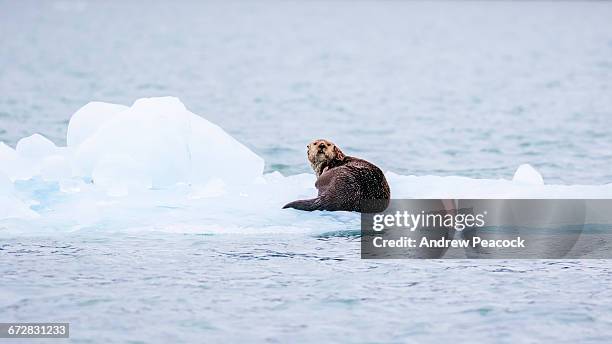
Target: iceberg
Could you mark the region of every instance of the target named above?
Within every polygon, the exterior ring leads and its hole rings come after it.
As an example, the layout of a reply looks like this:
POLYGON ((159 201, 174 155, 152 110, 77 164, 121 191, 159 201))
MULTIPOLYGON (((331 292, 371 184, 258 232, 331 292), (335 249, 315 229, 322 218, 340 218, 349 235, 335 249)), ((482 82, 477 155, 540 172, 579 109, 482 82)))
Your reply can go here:
POLYGON ((138 99, 130 108, 121 110, 117 107, 87 106, 77 111, 76 123, 70 122, 72 140, 74 151, 73 174, 85 178, 91 178, 94 183, 100 182, 111 187, 112 182, 148 188, 165 188, 179 183, 204 184, 213 179, 219 178, 229 185, 235 185, 252 182, 263 174, 264 163, 262 159, 217 126, 187 110, 176 97, 138 99), (100 115, 99 111, 108 111, 110 119, 100 115), (144 179, 148 181, 133 183, 144 179))
MULTIPOLYGON (((156 231, 188 233, 316 233, 359 229, 359 214, 346 212, 304 212, 280 209, 291 200, 316 197, 315 176, 311 174, 284 176, 278 172, 264 173, 264 160, 218 126, 189 111, 178 98, 170 97, 138 99, 132 106, 92 102, 79 109, 69 121, 66 147, 58 147, 45 137, 37 134, 21 139, 14 149, 0 142, 0 234, 103 230, 112 231, 156 231)), ((476 179, 463 177, 407 176, 386 171, 393 198, 612 198, 612 185, 546 185, 540 173, 529 165, 520 165, 512 180, 476 179)))

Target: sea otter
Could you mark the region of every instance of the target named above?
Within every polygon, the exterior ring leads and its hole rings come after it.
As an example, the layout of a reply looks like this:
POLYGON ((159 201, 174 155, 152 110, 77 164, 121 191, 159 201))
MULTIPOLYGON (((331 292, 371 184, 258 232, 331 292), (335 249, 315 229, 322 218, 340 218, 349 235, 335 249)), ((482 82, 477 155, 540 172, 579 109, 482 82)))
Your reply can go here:
POLYGON ((300 210, 312 211, 316 210, 365 212, 369 213, 380 212, 386 209, 389 203, 390 195, 390 189, 383 173, 378 167, 367 161, 346 155, 333 143, 327 140, 319 139, 307 145, 307 155, 313 169, 317 176, 315 185, 318 190, 318 197, 307 200, 299 200, 288 203, 282 208, 292 208, 300 210))

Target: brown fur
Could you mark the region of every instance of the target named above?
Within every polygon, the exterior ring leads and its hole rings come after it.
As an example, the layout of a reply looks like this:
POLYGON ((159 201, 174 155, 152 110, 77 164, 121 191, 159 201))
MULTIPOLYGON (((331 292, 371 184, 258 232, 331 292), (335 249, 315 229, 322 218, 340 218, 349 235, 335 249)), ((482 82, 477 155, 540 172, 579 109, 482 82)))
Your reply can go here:
POLYGON ((364 160, 347 156, 332 142, 322 139, 312 141, 307 147, 307 157, 317 177, 315 185, 318 190, 318 197, 310 200, 300 200, 288 203, 282 208, 292 208, 309 211, 316 210, 328 210, 332 211, 339 210, 365 212, 379 212, 384 210, 388 205, 390 197, 390 190, 383 173, 378 167, 364 160))

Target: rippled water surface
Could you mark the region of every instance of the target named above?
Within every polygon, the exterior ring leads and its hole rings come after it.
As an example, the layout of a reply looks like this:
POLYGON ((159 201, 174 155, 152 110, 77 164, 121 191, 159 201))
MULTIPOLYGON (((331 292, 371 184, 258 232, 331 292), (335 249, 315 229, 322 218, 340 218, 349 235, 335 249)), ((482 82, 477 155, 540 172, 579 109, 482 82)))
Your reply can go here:
POLYGON ((74 342, 107 342, 111 341, 154 342, 190 341, 195 342, 371 342, 479 342, 483 340, 506 343, 542 341, 569 342, 609 342, 612 337, 612 293, 607 286, 612 282, 612 274, 608 261, 565 261, 401 260, 375 261, 359 259, 359 239, 349 236, 297 237, 293 235, 279 236, 221 236, 167 235, 129 236, 120 234, 104 237, 88 235, 65 237, 7 240, 0 247, 3 280, 0 307, 2 318, 14 321, 56 320, 70 322, 74 342))
MULTIPOLYGON (((484 178, 509 178, 519 164, 529 162, 541 171, 547 183, 594 184, 612 183, 612 3, 599 2, 319 2, 144 2, 0 1, 0 139, 12 145, 21 137, 39 132, 64 145, 67 121, 77 109, 92 99, 128 104, 143 96, 178 95, 188 108, 218 124, 266 160, 267 168, 289 174, 308 171, 304 152, 307 141, 321 136, 333 139, 347 152, 377 162, 383 169, 405 174, 457 175, 484 178)), ((330 235, 280 234, 181 235, 91 228, 71 234, 2 237, 0 244, 0 321, 70 321, 73 342, 416 342, 612 342, 612 274, 609 261, 472 261, 360 261, 358 237, 334 229, 330 235)))

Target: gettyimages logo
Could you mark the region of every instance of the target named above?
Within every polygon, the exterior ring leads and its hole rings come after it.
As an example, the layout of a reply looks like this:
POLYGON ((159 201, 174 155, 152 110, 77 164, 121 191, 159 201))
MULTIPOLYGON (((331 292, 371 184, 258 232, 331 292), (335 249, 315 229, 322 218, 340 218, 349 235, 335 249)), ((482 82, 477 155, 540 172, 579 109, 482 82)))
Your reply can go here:
POLYGON ((500 258, 507 259, 536 258, 608 258, 612 256, 612 200, 552 200, 538 199, 480 200, 476 199, 458 200, 393 200, 383 213, 361 214, 361 253, 363 259, 406 258, 500 258))
POLYGON ((410 213, 406 210, 402 212, 398 210, 393 214, 374 214, 372 230, 379 232, 386 228, 390 228, 394 227, 398 228, 402 227, 414 232, 417 228, 426 228, 451 227, 460 232, 466 228, 481 227, 485 225, 484 219, 486 214, 486 210, 484 213, 475 215, 470 213, 466 214, 460 213, 426 213, 424 210, 417 214, 410 213))

